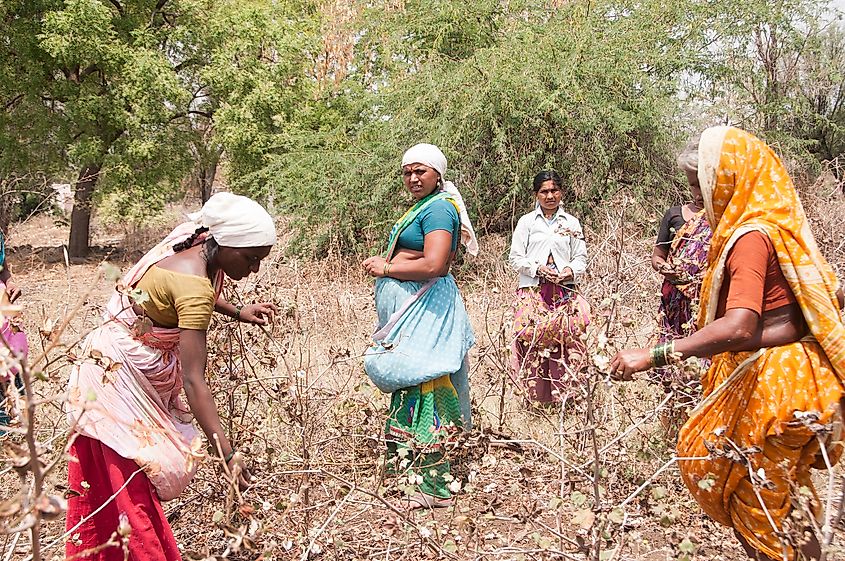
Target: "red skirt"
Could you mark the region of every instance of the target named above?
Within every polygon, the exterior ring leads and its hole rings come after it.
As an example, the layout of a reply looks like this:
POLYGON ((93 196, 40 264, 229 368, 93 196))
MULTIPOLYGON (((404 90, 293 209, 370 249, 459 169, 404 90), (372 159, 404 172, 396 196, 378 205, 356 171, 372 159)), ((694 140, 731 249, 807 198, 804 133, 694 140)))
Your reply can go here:
MULTIPOLYGON (((155 491, 145 473, 141 472, 134 475, 128 485, 103 509, 76 529, 72 531, 66 543, 66 557, 74 556, 108 542, 119 526, 120 513, 125 514, 131 529, 128 545, 129 559, 133 561, 181 561, 182 557, 178 549, 174 535, 166 519, 155 491)), ((105 503, 138 469, 138 465, 132 460, 124 458, 99 441, 79 435, 68 451, 71 457, 68 469, 68 486, 71 491, 79 494, 68 499, 66 529, 69 530, 105 503)), ((88 561, 124 561, 123 547, 111 546, 91 555, 79 558, 88 561)))

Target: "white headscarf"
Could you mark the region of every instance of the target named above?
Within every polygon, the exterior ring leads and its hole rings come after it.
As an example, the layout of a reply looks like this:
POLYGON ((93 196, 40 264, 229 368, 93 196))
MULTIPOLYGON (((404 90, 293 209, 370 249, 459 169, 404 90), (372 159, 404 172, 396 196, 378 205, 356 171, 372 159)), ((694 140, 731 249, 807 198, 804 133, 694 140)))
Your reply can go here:
POLYGON ((237 248, 270 246, 276 243, 276 232, 273 219, 261 205, 250 198, 226 192, 221 192, 212 196, 199 211, 188 215, 190 220, 209 229, 209 233, 220 246, 237 248))
POLYGON ((420 143, 407 150, 402 159, 402 166, 417 163, 430 167, 439 173, 442 183, 442 190, 448 193, 457 203, 461 224, 461 242, 466 246, 467 252, 474 256, 478 254, 479 248, 476 235, 466 209, 466 206, 460 193, 456 186, 450 181, 445 181, 445 173, 447 169, 447 159, 441 150, 433 144, 420 143))

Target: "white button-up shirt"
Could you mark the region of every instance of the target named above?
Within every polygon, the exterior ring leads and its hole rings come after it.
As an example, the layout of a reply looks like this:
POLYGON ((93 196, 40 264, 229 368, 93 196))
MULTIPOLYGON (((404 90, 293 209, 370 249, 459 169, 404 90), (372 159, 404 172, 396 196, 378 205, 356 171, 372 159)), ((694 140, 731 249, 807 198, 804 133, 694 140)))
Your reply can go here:
POLYGON ((574 272, 574 282, 578 282, 581 275, 586 271, 587 261, 587 252, 582 228, 579 221, 559 208, 554 217, 548 222, 543 214, 539 206, 536 210, 521 217, 514 231, 509 258, 510 265, 520 274, 519 288, 536 286, 540 283, 537 274, 538 268, 547 264, 550 254, 559 272, 568 267, 574 272))

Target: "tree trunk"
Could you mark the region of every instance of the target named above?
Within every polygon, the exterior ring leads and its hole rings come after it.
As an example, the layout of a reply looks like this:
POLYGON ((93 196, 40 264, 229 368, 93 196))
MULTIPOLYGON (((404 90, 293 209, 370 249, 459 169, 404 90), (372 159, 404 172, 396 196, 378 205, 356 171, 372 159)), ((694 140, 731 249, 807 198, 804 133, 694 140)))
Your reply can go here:
POLYGON ((221 147, 216 145, 209 150, 206 160, 198 162, 199 170, 199 185, 202 204, 205 204, 211 195, 220 159, 223 151, 221 147))
POLYGON ((71 216, 71 225, 68 251, 70 257, 86 257, 89 251, 90 231, 91 199, 98 179, 98 175, 101 167, 100 163, 92 163, 84 166, 80 172, 75 186, 74 203, 71 216))
POLYGON ((200 164, 200 174, 199 179, 200 193, 203 205, 207 202, 211 195, 214 181, 216 176, 217 165, 217 161, 216 159, 207 165, 200 164))

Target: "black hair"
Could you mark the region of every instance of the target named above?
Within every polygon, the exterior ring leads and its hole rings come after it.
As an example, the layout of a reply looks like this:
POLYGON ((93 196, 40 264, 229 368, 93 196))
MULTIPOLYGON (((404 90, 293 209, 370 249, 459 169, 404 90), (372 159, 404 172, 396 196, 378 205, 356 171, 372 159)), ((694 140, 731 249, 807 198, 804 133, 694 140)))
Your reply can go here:
POLYGON ((562 190, 562 180, 558 173, 552 170, 543 170, 536 175, 533 180, 533 193, 538 193, 542 186, 547 181, 552 181, 558 188, 562 190))
MULTIPOLYGON (((202 243, 204 247, 202 251, 206 260, 207 268, 207 273, 210 279, 212 276, 211 264, 215 261, 220 246, 213 237, 209 236, 202 243)), ((177 253, 193 247, 196 243, 197 238, 210 229, 201 226, 197 228, 195 232, 187 239, 174 245, 173 250, 177 253)))
POLYGON ((215 262, 220 246, 212 236, 205 239, 203 251, 205 255, 208 278, 213 278, 212 264, 215 262))
POLYGON ((209 229, 200 225, 190 237, 183 241, 173 245, 173 249, 175 253, 181 252, 194 246, 197 238, 203 233, 207 232, 209 229))

